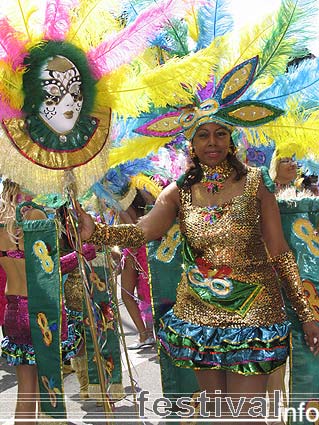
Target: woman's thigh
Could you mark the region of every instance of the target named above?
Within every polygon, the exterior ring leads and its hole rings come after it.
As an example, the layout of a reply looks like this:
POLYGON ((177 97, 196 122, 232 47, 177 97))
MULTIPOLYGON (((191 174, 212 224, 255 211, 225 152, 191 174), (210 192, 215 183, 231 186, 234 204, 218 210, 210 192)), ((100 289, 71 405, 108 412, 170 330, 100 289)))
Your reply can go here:
POLYGON ((16 367, 16 372, 18 383, 18 390, 20 394, 24 393, 33 394, 37 394, 38 390, 37 377, 37 369, 36 365, 20 365, 16 367))
POLYGON ((267 406, 266 393, 269 376, 265 374, 246 376, 234 373, 227 372, 227 399, 225 404, 227 409, 227 416, 236 418, 237 417, 243 419, 248 419, 251 425, 254 423, 253 420, 255 418, 259 420, 267 416, 267 406))

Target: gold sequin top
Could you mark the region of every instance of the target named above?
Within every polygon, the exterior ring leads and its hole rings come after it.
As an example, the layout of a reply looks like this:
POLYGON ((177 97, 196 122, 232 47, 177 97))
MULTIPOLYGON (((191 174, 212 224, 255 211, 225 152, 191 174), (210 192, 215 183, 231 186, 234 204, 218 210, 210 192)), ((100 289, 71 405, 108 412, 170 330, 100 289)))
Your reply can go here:
MULTIPOLYGON (((231 277, 242 282, 262 284, 264 288, 244 318, 237 313, 222 310, 214 306, 207 306, 189 292, 185 275, 182 278, 177 290, 177 299, 174 308, 174 312, 179 318, 200 325, 224 327, 266 326, 276 323, 281 323, 287 319, 277 277, 268 256, 262 239, 260 223, 261 210, 260 201, 257 197, 257 192, 262 178, 260 169, 249 168, 242 194, 234 197, 231 201, 224 205, 223 215, 215 223, 211 224, 205 220, 202 213, 203 207, 192 205, 191 189, 179 188, 181 204, 179 216, 182 232, 185 236, 194 253, 213 264, 213 268, 217 269, 225 265, 231 267, 232 271, 231 277)), ((299 279, 290 289, 289 297, 301 319, 307 319, 308 307, 305 303, 298 303, 302 293, 299 279)))

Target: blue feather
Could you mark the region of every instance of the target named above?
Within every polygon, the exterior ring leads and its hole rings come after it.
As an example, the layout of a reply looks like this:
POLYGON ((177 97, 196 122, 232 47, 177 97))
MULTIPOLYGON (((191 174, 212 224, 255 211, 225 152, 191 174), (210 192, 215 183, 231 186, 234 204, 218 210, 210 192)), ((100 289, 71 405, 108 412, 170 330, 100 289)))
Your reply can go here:
POLYGON ((141 12, 142 12, 152 4, 154 3, 154 0, 124 0, 120 2, 119 1, 121 8, 122 12, 121 12, 123 17, 124 15, 126 22, 126 24, 129 24, 134 21, 141 12))
POLYGON ((307 176, 312 175, 319 175, 319 163, 314 161, 310 159, 301 159, 303 160, 298 160, 298 164, 299 162, 301 166, 304 174, 307 176))
POLYGON ((119 119, 115 120, 113 125, 112 136, 112 144, 111 148, 120 147, 123 140, 133 139, 137 134, 133 131, 137 128, 164 113, 167 112, 167 108, 156 108, 150 113, 141 113, 139 117, 135 118, 129 118, 125 120, 119 119))
POLYGON ((204 6, 199 10, 198 15, 199 37, 197 42, 196 51, 203 49, 210 45, 215 38, 224 35, 228 32, 232 30, 233 26, 233 19, 231 14, 228 9, 229 5, 229 0, 215 0, 210 2, 210 4, 204 6))
POLYGON ((109 191, 114 194, 121 195, 125 194, 129 187, 131 177, 136 175, 140 173, 150 172, 155 170, 155 167, 148 158, 142 158, 131 161, 128 161, 117 166, 109 170, 101 180, 101 184, 107 187, 109 191))
POLYGON ((100 199, 104 199, 106 204, 109 208, 113 208, 120 212, 121 208, 118 202, 114 199, 114 195, 108 190, 99 182, 96 182, 92 187, 92 189, 96 196, 100 199))
POLYGON ((95 183, 91 188, 97 197, 105 200, 106 205, 110 208, 113 208, 120 212, 121 207, 116 199, 116 195, 122 196, 125 195, 129 188, 130 182, 130 178, 140 173, 156 172, 156 166, 147 158, 144 158, 131 161, 128 161, 108 170, 104 177, 100 181, 95 183))
POLYGON ((266 89, 257 94, 256 91, 252 85, 244 94, 241 98, 241 100, 253 99, 256 100, 264 101, 280 108, 285 109, 287 108, 287 101, 296 98, 301 108, 306 110, 319 108, 319 58, 314 59, 306 59, 297 66, 288 67, 288 72, 275 78, 273 84, 266 89))
POLYGON ((176 19, 171 19, 167 25, 159 35, 155 38, 151 44, 161 50, 168 52, 170 56, 174 56, 183 57, 191 52, 191 48, 189 44, 188 32, 188 28, 187 24, 184 20, 176 19))

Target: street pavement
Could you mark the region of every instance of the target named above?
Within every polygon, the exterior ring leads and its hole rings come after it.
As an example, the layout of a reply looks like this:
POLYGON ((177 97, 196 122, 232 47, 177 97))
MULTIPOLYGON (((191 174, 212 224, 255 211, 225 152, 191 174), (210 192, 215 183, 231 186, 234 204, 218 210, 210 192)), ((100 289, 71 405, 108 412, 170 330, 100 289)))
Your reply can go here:
MULTIPOLYGON (((125 392, 125 397, 121 400, 115 403, 113 413, 105 415, 103 407, 97 405, 96 400, 92 399, 85 401, 80 400, 79 395, 79 384, 74 372, 68 375, 64 378, 64 386, 68 424, 71 425, 101 423, 113 424, 136 424, 155 425, 164 423, 161 418, 153 413, 153 401, 157 398, 162 396, 161 389, 160 371, 156 347, 150 347, 138 350, 127 350, 131 372, 129 370, 124 352, 123 346, 121 345, 122 357, 123 384, 125 392), (141 391, 148 391, 150 401, 145 403, 144 411, 138 411, 143 408, 137 400, 141 391), (143 418, 139 417, 141 413, 145 414, 143 418), (133 380, 133 391, 131 384, 133 380)), ((15 368, 7 366, 5 362, 1 358, 0 363, 0 425, 9 425, 13 424, 14 413, 17 390, 17 383, 15 375, 15 368)), ((127 312, 125 307, 120 298, 119 300, 120 313, 122 320, 126 345, 132 344, 137 338, 135 327, 127 312)))

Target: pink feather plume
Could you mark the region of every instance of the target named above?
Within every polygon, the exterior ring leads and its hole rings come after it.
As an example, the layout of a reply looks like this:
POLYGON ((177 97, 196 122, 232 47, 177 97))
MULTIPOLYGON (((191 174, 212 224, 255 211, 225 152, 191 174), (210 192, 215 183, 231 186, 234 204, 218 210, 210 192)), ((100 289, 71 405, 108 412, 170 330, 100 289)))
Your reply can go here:
MULTIPOLYGON (((129 61, 143 51, 156 36, 158 32, 168 21, 171 17, 182 17, 185 13, 185 7, 186 3, 182 0, 165 0, 147 8, 144 12, 140 14, 134 22, 115 35, 112 35, 107 41, 103 42, 97 47, 91 50, 88 54, 88 58, 92 72, 98 80, 104 75, 109 73, 125 63, 131 62, 129 61)), ((188 0, 187 7, 193 2, 188 0)))
POLYGON ((44 26, 44 39, 51 40, 59 41, 63 41, 65 37, 68 32, 70 25, 70 10, 78 5, 78 0, 48 0, 46 6, 44 26))
POLYGON ((25 42, 21 40, 23 40, 23 34, 16 31, 10 24, 7 18, 0 18, 0 59, 6 62, 11 64, 14 70, 21 65, 26 54, 25 46, 25 42))
POLYGON ((23 115, 21 111, 11 107, 6 100, 1 98, 1 93, 0 96, 0 121, 4 120, 2 119, 19 118, 23 116, 21 115, 23 115))

